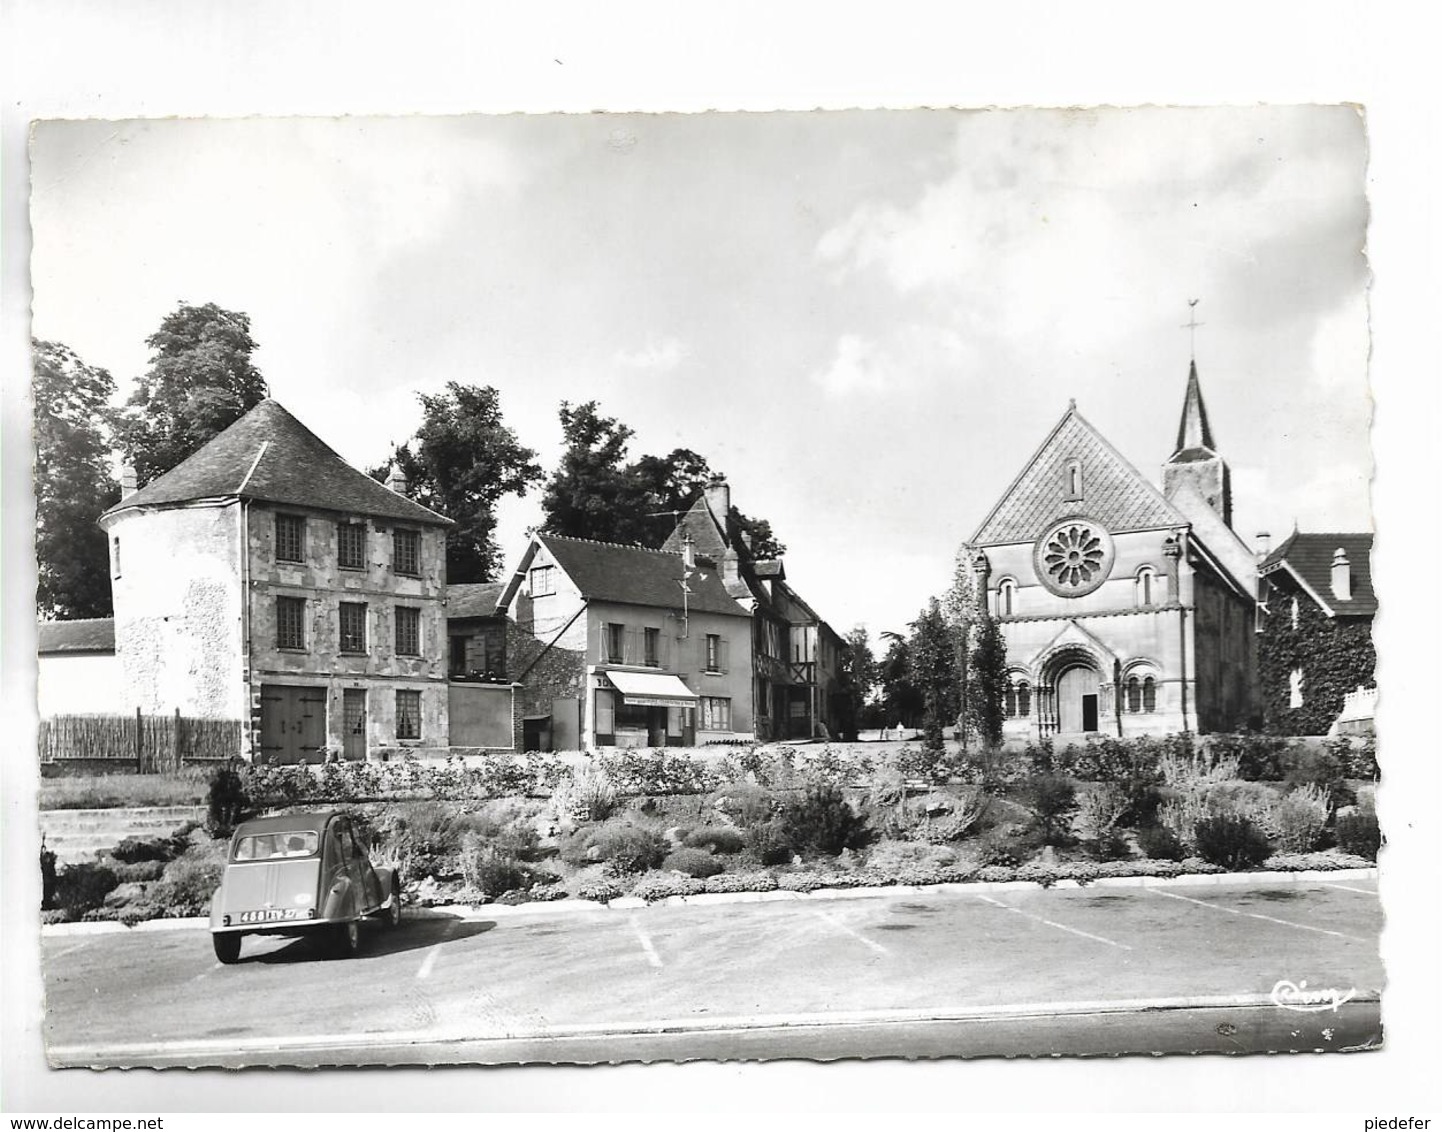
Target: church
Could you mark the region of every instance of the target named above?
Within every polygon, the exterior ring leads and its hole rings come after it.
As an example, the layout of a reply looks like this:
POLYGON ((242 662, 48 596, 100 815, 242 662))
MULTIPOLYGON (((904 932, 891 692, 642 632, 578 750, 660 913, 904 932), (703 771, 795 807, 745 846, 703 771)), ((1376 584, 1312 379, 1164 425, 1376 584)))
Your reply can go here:
POLYGON ((1193 359, 1174 449, 1162 467, 1159 490, 1082 416, 1073 402, 970 539, 977 592, 999 624, 1007 651, 1006 736, 1022 740, 1233 731, 1257 722, 1254 633, 1257 593, 1256 557, 1232 529, 1231 474, 1214 440, 1193 359))

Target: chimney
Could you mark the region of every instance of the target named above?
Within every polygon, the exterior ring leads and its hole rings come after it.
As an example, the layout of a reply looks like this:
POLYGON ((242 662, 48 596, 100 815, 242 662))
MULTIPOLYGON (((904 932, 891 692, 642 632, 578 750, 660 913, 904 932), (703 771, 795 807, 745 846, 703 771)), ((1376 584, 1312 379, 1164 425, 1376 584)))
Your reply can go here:
POLYGON ((739 556, 735 550, 729 547, 724 552, 721 559, 722 575, 723 583, 729 587, 739 583, 739 556))
POLYGON ((710 508, 718 523, 725 527, 729 516, 731 506, 729 485, 725 480, 719 478, 707 484, 705 491, 705 497, 710 508))
POLYGON ((1331 588, 1334 596, 1340 600, 1348 601, 1352 599, 1352 580, 1350 563, 1343 548, 1339 547, 1335 550, 1331 570, 1331 588))
POLYGON ((1257 533, 1255 537, 1256 547, 1256 556, 1259 561, 1268 557, 1271 551, 1271 537, 1269 532, 1263 531, 1257 533))
POLYGON ((138 479, 135 467, 128 463, 121 463, 120 471, 121 496, 122 500, 136 493, 138 489, 138 479))
POLYGON ((406 477, 397 464, 393 464, 392 468, 388 476, 386 483, 387 488, 399 495, 406 496, 408 485, 406 477))

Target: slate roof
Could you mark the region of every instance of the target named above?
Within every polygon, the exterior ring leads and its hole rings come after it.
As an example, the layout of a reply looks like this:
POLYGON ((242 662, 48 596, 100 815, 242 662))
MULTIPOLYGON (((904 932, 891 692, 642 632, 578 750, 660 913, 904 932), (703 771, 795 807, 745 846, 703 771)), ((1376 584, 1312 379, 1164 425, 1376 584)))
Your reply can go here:
POLYGON ((721 525, 712 511, 703 492, 699 495, 663 544, 662 550, 673 553, 681 553, 685 534, 690 533, 696 554, 703 555, 719 560, 726 550, 727 546, 721 525))
POLYGON ((482 583, 478 584, 456 584, 447 586, 447 618, 496 616, 498 612, 497 605, 505 589, 505 583, 482 583))
POLYGON ((186 459, 107 511, 102 518, 128 508, 183 503, 201 499, 234 497, 435 525, 451 525, 452 521, 396 493, 350 465, 272 398, 260 403, 186 459))
MULTIPOLYGON (((657 607, 680 608, 682 593, 679 584, 683 570, 681 555, 672 552, 571 538, 552 534, 537 534, 537 538, 587 599, 657 607)), ((691 577, 689 607, 692 611, 747 616, 747 612, 728 595, 718 569, 700 566, 691 577)))
POLYGON ((1183 524, 1187 521, 1135 467, 1122 456, 1079 414, 1073 403, 970 540, 978 546, 1031 541, 1041 536, 1053 521, 1071 514, 1084 514, 1113 532, 1162 528, 1183 524), (1068 499, 1064 475, 1069 461, 1080 460, 1082 499, 1068 499))
POLYGON ((76 653, 115 652, 114 618, 109 618, 51 621, 37 622, 38 653, 42 655, 76 653))
POLYGON ((1369 533, 1294 533, 1260 563, 1259 570, 1263 577, 1287 567, 1308 586, 1330 612, 1344 616, 1369 616, 1376 613, 1378 603, 1373 587, 1370 562, 1373 535, 1369 533), (1334 553, 1339 547, 1345 550, 1351 569, 1353 598, 1347 601, 1339 600, 1331 590, 1331 570, 1334 553))
POLYGON ((1215 444, 1208 419, 1198 377, 1195 360, 1191 364, 1182 415, 1180 420, 1174 460, 1188 462, 1215 455, 1215 444))

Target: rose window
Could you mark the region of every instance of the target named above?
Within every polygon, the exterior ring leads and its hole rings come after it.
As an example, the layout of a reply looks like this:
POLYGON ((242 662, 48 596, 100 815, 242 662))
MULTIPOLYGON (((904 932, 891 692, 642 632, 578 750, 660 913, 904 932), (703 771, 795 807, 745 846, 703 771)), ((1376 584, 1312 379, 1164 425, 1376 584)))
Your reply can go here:
POLYGON ((1078 596, 1095 590, 1107 577, 1113 557, 1113 545, 1109 534, 1097 524, 1085 520, 1071 519, 1058 523, 1037 543, 1035 554, 1037 573, 1044 585, 1053 592, 1063 596, 1078 596))

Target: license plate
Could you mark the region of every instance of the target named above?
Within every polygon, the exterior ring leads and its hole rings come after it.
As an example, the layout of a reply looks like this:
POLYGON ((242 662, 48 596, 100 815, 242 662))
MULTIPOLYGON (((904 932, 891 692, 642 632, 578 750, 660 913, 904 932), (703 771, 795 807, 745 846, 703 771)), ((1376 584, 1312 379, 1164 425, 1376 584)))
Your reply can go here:
POLYGON ((298 918, 298 909, 266 909, 244 912, 239 915, 239 923, 252 923, 290 920, 298 918))

